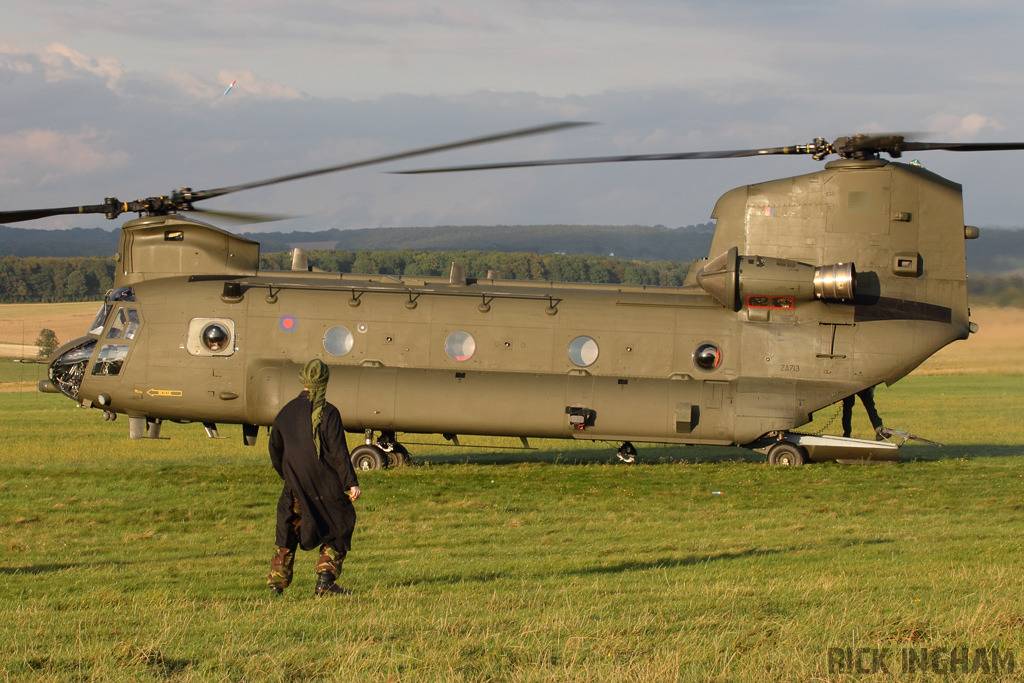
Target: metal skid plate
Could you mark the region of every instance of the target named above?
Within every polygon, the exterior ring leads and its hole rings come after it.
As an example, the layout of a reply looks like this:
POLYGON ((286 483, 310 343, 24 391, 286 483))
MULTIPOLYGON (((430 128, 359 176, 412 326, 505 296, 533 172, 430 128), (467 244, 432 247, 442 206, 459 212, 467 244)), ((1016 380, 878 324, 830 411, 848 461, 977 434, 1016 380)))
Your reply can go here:
POLYGON ((753 450, 767 454, 771 447, 780 441, 786 441, 797 445, 806 450, 809 461, 820 462, 835 461, 846 464, 885 463, 899 462, 899 446, 891 442, 859 439, 828 435, 810 435, 788 432, 779 437, 763 438, 748 446, 753 450))

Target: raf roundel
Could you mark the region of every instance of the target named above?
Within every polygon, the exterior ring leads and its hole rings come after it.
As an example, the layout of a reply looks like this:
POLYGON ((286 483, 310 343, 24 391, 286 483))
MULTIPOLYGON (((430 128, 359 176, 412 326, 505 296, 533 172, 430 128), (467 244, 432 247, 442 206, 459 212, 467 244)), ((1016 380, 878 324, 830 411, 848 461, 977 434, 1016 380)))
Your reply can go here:
POLYGON ((281 317, 279 322, 279 326, 282 331, 289 332, 294 331, 297 326, 297 318, 293 315, 289 314, 281 317))

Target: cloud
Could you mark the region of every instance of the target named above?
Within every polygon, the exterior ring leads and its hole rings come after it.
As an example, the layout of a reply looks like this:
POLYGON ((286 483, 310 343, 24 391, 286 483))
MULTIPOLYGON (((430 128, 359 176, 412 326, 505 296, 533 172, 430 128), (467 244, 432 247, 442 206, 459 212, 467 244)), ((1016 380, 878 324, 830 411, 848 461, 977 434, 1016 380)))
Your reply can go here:
POLYGON ((123 150, 111 150, 111 140, 89 127, 76 132, 66 132, 44 129, 28 129, 0 137, 0 156, 5 162, 0 173, 0 185, 8 188, 31 184, 49 184, 62 179, 86 175, 98 169, 115 169, 127 167, 132 157, 123 150))
POLYGON ((236 89, 231 93, 233 99, 249 97, 264 100, 295 100, 303 97, 301 91, 293 86, 280 84, 247 70, 234 71, 220 70, 215 80, 205 78, 190 71, 174 68, 151 73, 128 70, 115 58, 90 56, 61 43, 52 43, 34 52, 21 50, 9 45, 0 45, 0 73, 7 69, 7 82, 19 76, 25 78, 40 77, 45 83, 54 84, 60 83, 101 81, 106 89, 127 100, 164 98, 172 109, 178 106, 173 98, 182 98, 191 102, 217 103, 227 84, 237 79, 236 89))
POLYGON ((88 73, 106 79, 109 85, 115 83, 122 74, 124 69, 118 60, 107 57, 91 57, 60 43, 51 43, 40 55, 43 66, 46 70, 47 80, 53 81, 74 76, 79 73, 88 73))
POLYGON ((976 113, 966 115, 944 114, 938 114, 928 117, 927 124, 930 130, 949 136, 951 142, 962 141, 972 141, 976 139, 986 130, 997 132, 1003 131, 1005 127, 993 118, 976 113))
MULTIPOLYGON (((658 0, 563 0, 465 0, 338 3, 182 0, 172 5, 109 0, 101 13, 72 0, 39 0, 20 13, 0 6, 5 38, 46 35, 44 46, 0 48, 0 114, 5 188, 17 182, 18 194, 0 195, 5 207, 43 205, 162 194, 185 184, 200 189, 225 186, 555 120, 592 120, 603 125, 417 159, 417 167, 525 159, 735 149, 797 144, 861 132, 939 130, 953 139, 1023 138, 1012 132, 1024 100, 1014 83, 1024 58, 1005 51, 1021 11, 1005 4, 998 12, 976 12, 959 0, 940 1, 928 16, 929 31, 906 31, 922 2, 866 0, 852 16, 846 3, 658 0), (33 27, 14 24, 31 15, 33 27)), ((397 224, 578 222, 683 225, 706 220, 717 197, 731 187, 816 170, 821 165, 796 157, 698 162, 621 164, 427 177, 398 177, 380 173, 398 165, 369 168, 234 194, 211 201, 211 208, 309 214, 289 227, 371 227, 397 224)), ((1014 200, 1015 156, 934 154, 920 155, 929 168, 956 181, 969 181, 976 223, 1006 223, 1021 213, 1014 200)))
POLYGON ((84 75, 90 75, 106 81, 111 88, 123 74, 124 69, 118 60, 107 57, 92 57, 60 43, 52 43, 37 52, 23 52, 9 45, 0 45, 0 68, 5 68, 21 74, 41 74, 47 82, 54 82, 84 75))

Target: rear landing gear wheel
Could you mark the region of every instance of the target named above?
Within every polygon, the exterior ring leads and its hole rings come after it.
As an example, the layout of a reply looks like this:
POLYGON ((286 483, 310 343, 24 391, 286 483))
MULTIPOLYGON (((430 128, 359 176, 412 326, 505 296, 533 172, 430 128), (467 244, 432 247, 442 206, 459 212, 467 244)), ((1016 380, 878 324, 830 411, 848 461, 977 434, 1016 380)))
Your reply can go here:
POLYGON ((391 451, 385 453, 389 467, 393 467, 404 466, 409 462, 410 456, 409 452, 403 445, 396 442, 393 445, 391 451))
POLYGON ((383 453, 388 467, 393 467, 402 466, 408 463, 410 455, 407 449, 401 444, 395 440, 395 434, 392 432, 382 432, 380 436, 377 440, 376 445, 383 453))
POLYGON ((359 471, 366 471, 383 469, 387 463, 387 459, 383 451, 378 447, 374 445, 363 444, 352 450, 351 457, 351 461, 354 468, 359 471))
POLYGON ((783 441, 777 444, 770 449, 768 455, 768 463, 772 465, 789 466, 801 466, 807 461, 806 452, 803 448, 798 445, 789 442, 783 441))
POLYGON ((619 460, 625 463, 634 463, 638 452, 631 442, 624 442, 617 452, 617 456, 619 460))

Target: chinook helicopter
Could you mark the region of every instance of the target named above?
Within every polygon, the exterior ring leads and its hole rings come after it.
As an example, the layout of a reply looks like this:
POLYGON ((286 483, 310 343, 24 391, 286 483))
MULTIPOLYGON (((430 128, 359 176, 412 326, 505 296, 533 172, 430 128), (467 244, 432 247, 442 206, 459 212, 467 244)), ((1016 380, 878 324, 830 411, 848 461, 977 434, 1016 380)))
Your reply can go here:
POLYGON ((231 187, 87 206, 0 212, 0 224, 68 213, 141 214, 122 226, 114 285, 88 333, 57 350, 39 390, 61 393, 110 419, 127 414, 130 438, 156 438, 162 421, 202 423, 212 438, 222 423, 240 424, 246 445, 300 389, 298 370, 311 357, 323 358, 333 371, 327 399, 339 407, 348 430, 366 437, 352 452, 353 464, 364 471, 404 463, 409 455, 398 435, 437 432, 457 444, 460 435, 554 438, 619 442, 619 458, 631 460, 638 442, 742 446, 760 452, 773 464, 799 465, 809 461, 895 461, 900 449, 897 443, 798 433, 815 412, 866 388, 898 381, 941 348, 977 330, 969 319, 964 240, 978 237, 978 229, 964 224, 961 186, 919 166, 882 159, 920 150, 974 151, 1024 149, 1024 143, 973 144, 917 142, 900 135, 861 135, 786 147, 694 153, 566 159, 427 169, 410 173, 651 160, 737 158, 781 154, 808 154, 818 161, 837 156, 816 172, 732 189, 719 199, 711 216, 717 221, 709 258, 693 262, 684 285, 675 287, 521 281, 470 276, 455 262, 448 278, 314 272, 297 250, 291 271, 259 270, 259 244, 189 217, 196 202, 238 191, 435 152, 573 127, 569 122, 504 133, 231 187))

